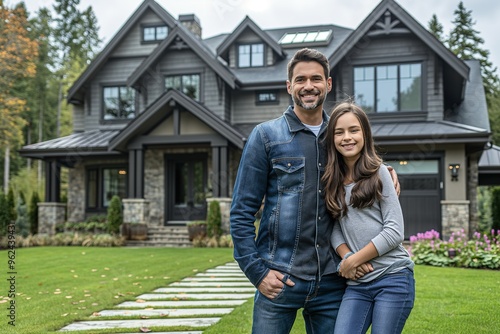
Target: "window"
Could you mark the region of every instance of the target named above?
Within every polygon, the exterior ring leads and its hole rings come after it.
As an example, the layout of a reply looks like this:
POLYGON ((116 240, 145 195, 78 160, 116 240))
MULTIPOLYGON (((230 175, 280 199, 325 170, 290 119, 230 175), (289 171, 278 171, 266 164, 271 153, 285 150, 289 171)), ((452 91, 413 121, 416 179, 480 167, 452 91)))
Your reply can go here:
POLYGON ((238 50, 238 67, 259 67, 264 66, 264 44, 245 44, 243 45, 239 45, 238 50))
POLYGON ((151 26, 143 27, 143 41, 146 42, 155 42, 160 41, 166 38, 168 34, 168 27, 164 25, 159 25, 157 26, 151 26))
POLYGON ((269 90, 271 91, 261 91, 257 92, 256 97, 256 104, 278 104, 279 102, 278 96, 278 91, 274 90, 269 90))
POLYGON ((122 199, 127 197, 126 189, 127 181, 127 171, 125 167, 105 167, 91 168, 87 169, 87 208, 92 210, 101 211, 108 207, 112 197, 116 195, 122 199))
POLYGON ((420 111, 422 108, 422 96, 421 63, 416 63, 412 64, 403 64, 372 66, 354 67, 354 95, 358 104, 363 107, 366 112, 384 112, 407 111, 420 111))
POLYGON ((118 86, 114 87, 103 87, 103 96, 104 114, 103 118, 106 120, 131 119, 135 117, 135 91, 131 88, 123 86, 118 86))
POLYGON ((195 100, 200 100, 200 74, 190 74, 188 75, 174 75, 166 76, 165 81, 165 87, 168 89, 174 89, 178 90, 182 92, 191 98, 195 100))

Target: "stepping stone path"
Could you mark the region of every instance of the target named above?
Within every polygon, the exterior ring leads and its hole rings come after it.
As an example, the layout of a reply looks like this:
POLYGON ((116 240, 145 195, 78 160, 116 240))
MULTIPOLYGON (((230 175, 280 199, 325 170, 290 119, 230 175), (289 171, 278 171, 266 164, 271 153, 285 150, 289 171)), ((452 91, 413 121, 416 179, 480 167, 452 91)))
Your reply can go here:
POLYGON ((145 331, 151 327, 160 326, 164 327, 185 326, 196 329, 187 331, 160 332, 164 334, 199 334, 203 333, 196 328, 204 329, 218 322, 222 316, 230 313, 236 307, 241 305, 254 295, 255 289, 235 263, 228 263, 207 271, 171 284, 167 287, 157 289, 150 293, 143 294, 136 297, 136 301, 123 302, 110 310, 103 310, 93 315, 96 320, 76 322, 62 328, 61 332, 81 331, 103 329, 119 329, 127 328, 136 332, 141 329, 145 331), (107 320, 97 320, 104 316, 107 320), (112 320, 116 316, 121 320, 112 320))

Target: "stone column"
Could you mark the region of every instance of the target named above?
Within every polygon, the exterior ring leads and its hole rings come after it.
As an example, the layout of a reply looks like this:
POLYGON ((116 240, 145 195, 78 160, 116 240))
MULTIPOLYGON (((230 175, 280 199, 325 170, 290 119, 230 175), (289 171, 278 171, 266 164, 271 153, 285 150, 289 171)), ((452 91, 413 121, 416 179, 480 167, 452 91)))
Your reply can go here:
POLYGON ((466 200, 441 200, 442 214, 442 240, 447 241, 453 232, 458 232, 463 229, 465 234, 465 235, 469 235, 469 207, 470 201, 466 200))
POLYGON ((130 198, 122 200, 123 208, 123 223, 135 223, 148 224, 149 220, 149 200, 143 199, 130 198))
POLYGON ((38 234, 45 234, 51 236, 56 233, 56 225, 65 222, 65 214, 66 204, 62 203, 50 202, 38 202, 38 220, 39 218, 38 234))

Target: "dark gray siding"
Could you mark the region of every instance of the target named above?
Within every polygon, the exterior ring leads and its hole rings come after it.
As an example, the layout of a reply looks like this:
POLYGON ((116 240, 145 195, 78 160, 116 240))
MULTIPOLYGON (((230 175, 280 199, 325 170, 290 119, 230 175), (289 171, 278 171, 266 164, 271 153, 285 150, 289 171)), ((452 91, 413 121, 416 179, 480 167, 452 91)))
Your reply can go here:
POLYGON ((152 51, 158 44, 154 43, 142 44, 141 41, 141 36, 142 32, 141 25, 142 24, 154 23, 155 24, 163 22, 154 12, 150 11, 144 15, 139 22, 132 27, 128 35, 123 40, 115 50, 112 55, 112 57, 119 57, 142 56, 149 55, 152 51))
POLYGON ((125 123, 115 124, 111 123, 101 124, 102 102, 102 85, 125 85, 127 78, 139 65, 143 60, 143 58, 123 58, 121 59, 112 59, 107 62, 92 81, 90 89, 91 98, 90 111, 86 116, 85 121, 85 130, 87 131, 95 129, 121 129, 126 125, 125 123))
POLYGON ((255 91, 242 91, 233 93, 233 108, 231 120, 233 124, 247 124, 258 123, 272 119, 281 116, 286 109, 290 104, 290 96, 284 88, 279 95, 279 104, 261 105, 256 105, 256 100, 255 91))
POLYGON ((160 94, 164 92, 164 76, 169 75, 199 73, 201 80, 201 101, 207 108, 211 110, 217 115, 222 118, 226 116, 224 101, 224 84, 221 80, 222 87, 219 87, 216 73, 212 69, 208 67, 205 61, 197 56, 193 51, 187 49, 183 50, 177 50, 170 47, 165 53, 159 62, 157 67, 150 72, 153 76, 149 76, 150 78, 147 83, 148 99, 148 103, 154 101, 160 94))

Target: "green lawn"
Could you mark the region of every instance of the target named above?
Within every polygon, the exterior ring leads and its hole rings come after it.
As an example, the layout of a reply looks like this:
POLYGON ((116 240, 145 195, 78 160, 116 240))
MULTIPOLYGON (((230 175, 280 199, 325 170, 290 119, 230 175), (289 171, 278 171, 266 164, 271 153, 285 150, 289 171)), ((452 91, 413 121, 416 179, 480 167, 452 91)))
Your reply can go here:
MULTIPOLYGON (((15 329, 8 325, 9 305, 5 298, 11 285, 8 280, 8 252, 0 251, 0 302, 0 333, 51 333, 76 320, 86 320, 94 313, 127 300, 135 300, 135 296, 139 295, 215 266, 232 261, 232 249, 194 248, 189 249, 149 248, 37 247, 16 249, 15 288, 16 292, 15 329)), ((433 334, 440 333, 488 333, 500 332, 500 324, 497 319, 500 308, 500 271, 479 270, 417 266, 415 271, 417 284, 417 296, 415 306, 403 333, 433 334)), ((249 333, 251 326, 252 302, 249 301, 226 316, 218 323, 203 332, 209 334, 249 333)), ((294 334, 304 333, 303 320, 299 313, 293 330, 294 334)))

